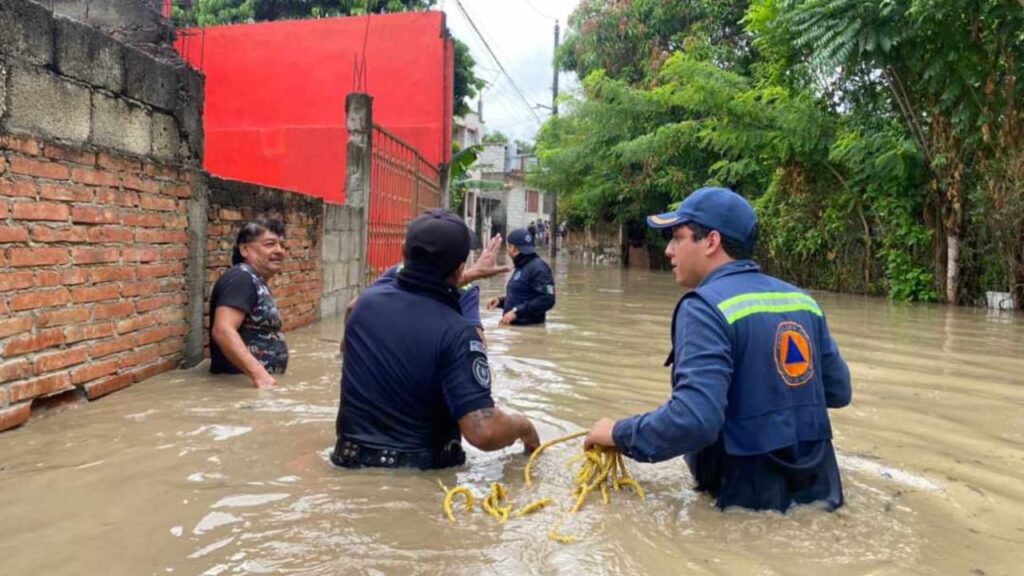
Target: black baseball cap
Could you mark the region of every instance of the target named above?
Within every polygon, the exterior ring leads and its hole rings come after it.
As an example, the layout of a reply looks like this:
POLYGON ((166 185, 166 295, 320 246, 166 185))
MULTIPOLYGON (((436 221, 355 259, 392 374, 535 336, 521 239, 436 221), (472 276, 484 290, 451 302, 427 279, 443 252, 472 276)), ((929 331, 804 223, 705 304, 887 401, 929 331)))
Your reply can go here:
POLYGON ((428 210, 410 222, 407 228, 404 251, 405 265, 423 271, 429 271, 443 278, 448 277, 467 259, 470 249, 470 234, 468 228, 462 219, 452 212, 439 208, 434 208, 428 210))

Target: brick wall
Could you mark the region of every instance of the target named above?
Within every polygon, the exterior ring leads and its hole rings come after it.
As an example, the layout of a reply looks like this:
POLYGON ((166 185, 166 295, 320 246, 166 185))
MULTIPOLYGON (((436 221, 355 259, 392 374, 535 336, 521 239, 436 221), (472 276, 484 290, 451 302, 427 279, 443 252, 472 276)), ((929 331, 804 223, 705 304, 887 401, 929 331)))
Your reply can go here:
POLYGON ((208 344, 207 330, 209 326, 208 307, 209 296, 216 281, 230 265, 232 248, 240 226, 246 221, 262 217, 279 219, 285 222, 287 257, 283 272, 271 280, 270 287, 280 310, 286 331, 313 323, 318 320, 322 285, 321 254, 321 240, 323 233, 323 200, 281 190, 244 183, 211 178, 209 185, 209 201, 206 243, 206 288, 204 292, 204 344, 208 344))
POLYGON ((192 196, 189 171, 110 153, 41 142, 29 136, 0 135, 0 430, 29 416, 33 399, 65 393, 94 399, 177 365, 187 329, 183 307, 187 300, 184 278, 187 235, 187 199, 192 196))

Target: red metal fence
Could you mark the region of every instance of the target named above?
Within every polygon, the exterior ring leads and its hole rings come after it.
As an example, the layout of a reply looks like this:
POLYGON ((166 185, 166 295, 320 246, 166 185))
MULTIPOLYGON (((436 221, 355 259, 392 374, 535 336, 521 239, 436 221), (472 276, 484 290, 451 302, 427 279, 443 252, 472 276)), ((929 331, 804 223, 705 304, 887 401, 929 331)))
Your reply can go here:
POLYGON ((374 123, 372 133, 371 173, 369 204, 369 221, 367 255, 367 271, 370 281, 386 268, 402 261, 402 248, 407 222, 428 208, 439 207, 441 203, 441 174, 438 168, 430 164, 419 152, 385 129, 374 123))

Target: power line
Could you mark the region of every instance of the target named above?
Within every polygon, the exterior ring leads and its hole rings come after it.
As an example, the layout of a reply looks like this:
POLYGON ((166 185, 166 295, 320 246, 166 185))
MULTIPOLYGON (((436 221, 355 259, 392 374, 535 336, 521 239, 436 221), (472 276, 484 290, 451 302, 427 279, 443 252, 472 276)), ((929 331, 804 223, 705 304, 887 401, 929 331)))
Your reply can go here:
POLYGON ((519 88, 496 55, 462 4, 460 0, 455 0, 455 4, 461 13, 466 19, 476 34, 480 39, 500 70, 508 80, 513 88, 516 94, 535 119, 538 124, 542 124, 541 120, 532 107, 519 88))
POLYGON ((524 0, 529 7, 535 12, 539 15, 545 18, 552 20, 556 20, 556 18, 545 13, 540 10, 529 0, 524 0))

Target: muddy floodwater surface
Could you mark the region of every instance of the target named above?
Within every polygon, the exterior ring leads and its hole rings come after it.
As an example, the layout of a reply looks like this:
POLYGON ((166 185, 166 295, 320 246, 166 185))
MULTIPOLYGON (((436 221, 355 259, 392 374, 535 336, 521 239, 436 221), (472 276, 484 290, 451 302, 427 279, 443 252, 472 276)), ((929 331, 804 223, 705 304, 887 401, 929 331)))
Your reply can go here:
MULTIPOLYGON (((606 506, 593 499, 562 531, 580 537, 574 545, 549 541, 547 532, 570 502, 573 472, 565 464, 580 451, 581 441, 554 446, 537 461, 532 489, 522 482, 526 459, 518 447, 490 454, 471 449, 465 467, 436 472, 333 469, 328 460, 339 393, 341 322, 333 319, 288 334, 291 364, 276 390, 254 390, 243 377, 211 377, 205 367, 167 373, 103 399, 44 416, 0 436, 0 575, 464 574, 742 574, 771 575, 1024 574, 1024 317, 973 309, 896 304, 880 299, 817 293, 853 377, 854 403, 831 414, 848 505, 834 514, 801 508, 790 514, 719 512, 707 496, 697 494, 681 459, 653 465, 626 462, 647 493, 646 500, 619 494, 606 506), (517 505, 546 496, 560 505, 501 525, 478 509, 452 523, 443 515, 439 479, 448 486, 467 485, 482 496, 495 480, 504 483, 517 505)), ((558 303, 545 327, 499 328, 497 312, 484 311, 497 403, 531 417, 546 440, 588 427, 600 416, 621 417, 654 408, 668 397, 668 370, 661 366, 669 347, 670 316, 680 292, 668 273, 581 266, 561 259, 557 263, 558 303)), ((502 277, 484 283, 484 299, 502 290, 502 277)))

